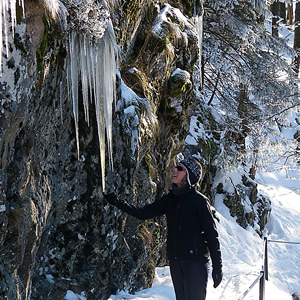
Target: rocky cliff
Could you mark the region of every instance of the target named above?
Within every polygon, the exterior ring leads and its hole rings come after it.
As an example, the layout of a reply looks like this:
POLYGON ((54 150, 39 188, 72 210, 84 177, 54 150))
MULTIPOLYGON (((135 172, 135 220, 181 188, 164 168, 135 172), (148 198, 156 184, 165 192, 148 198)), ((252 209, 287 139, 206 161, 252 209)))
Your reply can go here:
MULTIPOLYGON (((142 223, 108 205, 103 198, 103 187, 136 204, 152 202, 169 188, 169 173, 179 152, 201 152, 205 162, 218 151, 212 141, 199 141, 198 147, 184 148, 184 140, 189 130, 189 119, 198 105, 195 94, 201 85, 195 78, 195 72, 199 72, 199 33, 196 21, 201 22, 202 4, 199 0, 183 1, 130 0, 126 1, 86 1, 27 0, 22 7, 17 6, 15 26, 8 21, 7 42, 2 60, 0 128, 0 221, 0 299, 63 299, 67 290, 85 294, 88 299, 104 299, 119 288, 134 290, 151 285, 155 266, 166 264, 164 244, 166 234, 164 217, 142 223), (114 88, 114 95, 108 95, 106 87, 114 88), (107 98, 112 104, 112 109, 107 108, 107 98), (106 37, 108 30, 112 30, 110 35, 106 37)), ((212 176, 207 162, 201 190, 212 196, 212 176)), ((203 119, 198 122, 209 122, 203 119)))

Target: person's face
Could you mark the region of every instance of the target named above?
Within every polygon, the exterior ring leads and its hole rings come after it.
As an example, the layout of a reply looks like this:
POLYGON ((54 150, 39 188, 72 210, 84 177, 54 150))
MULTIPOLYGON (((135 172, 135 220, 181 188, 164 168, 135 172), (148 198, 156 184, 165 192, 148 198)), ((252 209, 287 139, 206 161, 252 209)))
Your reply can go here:
POLYGON ((173 168, 173 170, 172 183, 177 184, 175 185, 180 186, 182 185, 182 181, 184 177, 185 177, 187 172, 184 166, 180 164, 179 165, 173 168))

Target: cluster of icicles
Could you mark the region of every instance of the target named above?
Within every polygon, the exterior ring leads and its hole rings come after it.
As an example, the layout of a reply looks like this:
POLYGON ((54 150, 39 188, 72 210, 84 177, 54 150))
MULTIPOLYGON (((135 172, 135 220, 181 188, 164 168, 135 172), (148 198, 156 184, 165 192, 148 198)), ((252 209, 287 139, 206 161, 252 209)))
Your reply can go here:
MULTIPOLYGON (((12 27, 13 34, 14 36, 14 29, 17 22, 17 18, 16 7, 17 3, 16 0, 1 0, 0 3, 0 57, 0 75, 2 72, 2 58, 4 39, 5 41, 6 55, 9 56, 8 38, 10 27, 11 29, 12 27), (9 25, 9 20, 11 16, 11 27, 9 25), (10 14, 9 16, 9 12, 10 10, 10 14)), ((24 0, 19 0, 18 3, 21 7, 24 7, 24 0)))
POLYGON ((79 138, 78 115, 78 87, 79 75, 81 77, 83 102, 86 122, 89 123, 89 99, 94 99, 98 132, 101 165, 102 185, 103 190, 105 190, 105 163, 106 143, 108 153, 110 169, 113 169, 112 148, 112 111, 115 98, 116 64, 116 49, 115 38, 112 26, 109 22, 104 35, 105 36, 93 43, 87 36, 81 34, 77 35, 74 31, 70 33, 69 40, 70 60, 68 64, 68 84, 70 95, 73 101, 73 111, 75 124, 78 156, 79 154, 79 138), (105 133, 107 138, 107 144, 106 142, 105 133))
MULTIPOLYGON (((75 33, 75 31, 71 31, 69 35, 68 83, 69 99, 72 99, 76 133, 76 138, 78 157, 80 157, 79 140, 78 109, 78 83, 81 79, 82 87, 82 94, 86 121, 89 125, 89 99, 94 99, 94 103, 96 110, 100 155, 102 183, 103 192, 105 189, 105 164, 106 144, 107 148, 110 168, 113 169, 112 156, 112 110, 115 99, 116 64, 116 44, 112 24, 108 21, 106 29, 102 38, 92 40, 88 35, 75 33)), ((24 14, 24 0, 0 0, 0 77, 2 70, 2 62, 3 44, 5 44, 7 58, 9 54, 8 36, 11 28, 13 35, 17 20, 16 9, 17 4, 22 8, 24 14)), ((58 0, 43 0, 43 3, 54 19, 66 16, 67 12, 63 4, 58 0)))

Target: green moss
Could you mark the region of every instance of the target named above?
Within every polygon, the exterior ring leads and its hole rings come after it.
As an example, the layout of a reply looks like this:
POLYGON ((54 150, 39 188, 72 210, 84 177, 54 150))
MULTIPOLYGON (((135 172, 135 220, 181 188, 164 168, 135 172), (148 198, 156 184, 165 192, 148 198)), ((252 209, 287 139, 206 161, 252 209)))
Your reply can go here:
POLYGON ((185 93, 188 89, 187 90, 187 85, 185 84, 181 86, 180 85, 174 86, 171 91, 171 96, 175 97, 179 97, 180 95, 185 93))
MULTIPOLYGON (((17 24, 21 24, 22 23, 24 14, 23 13, 23 8, 17 4, 16 10, 16 14, 17 24)), ((25 8, 24 9, 25 11, 25 8)))
POLYGON ((49 28, 48 24, 44 15, 43 19, 44 27, 44 31, 43 36, 41 40, 39 48, 38 48, 36 53, 37 63, 37 68, 38 72, 42 70, 43 68, 43 62, 46 51, 48 34, 49 28))

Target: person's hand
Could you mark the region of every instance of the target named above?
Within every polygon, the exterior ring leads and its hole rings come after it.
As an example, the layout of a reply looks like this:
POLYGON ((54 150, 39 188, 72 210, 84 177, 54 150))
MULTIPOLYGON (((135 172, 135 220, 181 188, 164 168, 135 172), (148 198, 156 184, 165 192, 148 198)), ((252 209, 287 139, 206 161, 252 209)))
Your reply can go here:
POLYGON ((216 288, 218 287, 222 280, 223 276, 222 270, 220 269, 217 270, 213 269, 212 273, 213 283, 214 281, 213 287, 216 288))
POLYGON ((116 193, 110 193, 106 194, 104 193, 103 195, 107 202, 108 202, 113 205, 116 205, 118 199, 116 195, 114 194, 116 193))

